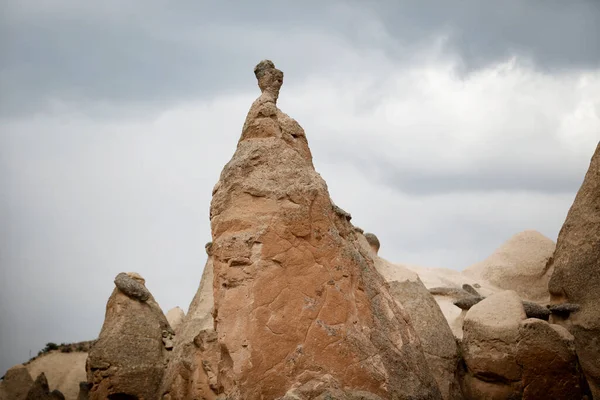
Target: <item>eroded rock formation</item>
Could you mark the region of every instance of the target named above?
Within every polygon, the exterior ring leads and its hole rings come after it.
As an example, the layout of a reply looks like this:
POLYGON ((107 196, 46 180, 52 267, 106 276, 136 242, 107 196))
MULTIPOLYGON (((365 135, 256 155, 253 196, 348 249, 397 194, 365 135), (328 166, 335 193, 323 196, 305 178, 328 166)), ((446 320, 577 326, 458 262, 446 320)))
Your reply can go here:
POLYGON ((22 363, 9 369, 0 382, 0 400, 25 400, 29 391, 33 385, 34 382, 26 367, 22 363))
POLYGON ((166 317, 169 324, 173 330, 177 333, 178 330, 182 323, 185 318, 185 314, 183 310, 179 307, 174 307, 166 313, 166 317))
POLYGON ((542 302, 549 300, 548 283, 553 269, 549 267, 548 262, 554 252, 555 246, 554 242, 537 231, 529 230, 517 234, 513 236, 484 261, 473 265, 464 270, 464 274, 486 281, 503 290, 515 290, 522 299, 542 302))
POLYGON ((357 242, 357 233, 349 222, 349 215, 331 202, 325 182, 315 171, 304 131, 298 123, 277 108, 276 102, 284 75, 269 61, 263 61, 254 69, 262 94, 253 104, 248 114, 237 149, 231 161, 226 165, 214 190, 210 213, 213 239, 211 250, 214 268, 215 324, 220 355, 219 386, 230 399, 274 399, 285 395, 296 399, 315 398, 335 390, 345 393, 360 391, 384 398, 411 399, 430 399, 441 398, 436 384, 428 368, 416 333, 407 314, 392 298, 383 279, 375 269, 372 257, 357 242))
POLYGON ((457 369, 459 361, 458 350, 454 336, 437 302, 420 280, 417 274, 399 265, 391 264, 386 260, 375 255, 375 265, 377 270, 388 282, 390 292, 399 305, 405 309, 409 315, 413 326, 419 336, 428 365, 435 378, 443 398, 454 400, 463 399, 460 390, 457 369))
MULTIPOLYGON (((190 305, 188 312, 178 330, 171 358, 163 380, 161 392, 165 400, 178 400, 195 399, 214 400, 222 390, 217 378, 221 352, 217 344, 212 312, 214 304, 213 293, 213 267, 212 258, 209 254, 197 292, 190 305)), ((207 245, 207 254, 211 246, 207 245)))
POLYGON ((576 347, 580 362, 595 399, 600 397, 600 194, 600 143, 591 160, 590 166, 558 237, 556 250, 548 268, 555 270, 549 282, 553 314, 551 321, 564 326, 574 335, 576 347))
POLYGON ((517 398, 533 400, 542 399, 582 399, 586 392, 585 383, 579 369, 572 336, 561 326, 549 324, 541 319, 527 319, 520 296, 515 291, 503 291, 487 298, 472 307, 465 316, 462 349, 466 369, 462 384, 464 398, 475 400, 483 399, 498 400, 517 398))
POLYGON ((47 379, 44 373, 41 373, 35 380, 26 397, 26 400, 65 400, 64 394, 58 390, 54 390, 50 391, 47 379))
POLYGON ((159 392, 159 388, 163 375, 167 350, 163 339, 170 337, 173 333, 162 311, 146 287, 144 279, 136 273, 118 274, 115 280, 116 287, 107 303, 105 320, 98 339, 90 350, 86 365, 88 382, 92 384, 88 397, 93 400, 107 399, 116 396, 134 396, 140 399, 156 399, 159 392))

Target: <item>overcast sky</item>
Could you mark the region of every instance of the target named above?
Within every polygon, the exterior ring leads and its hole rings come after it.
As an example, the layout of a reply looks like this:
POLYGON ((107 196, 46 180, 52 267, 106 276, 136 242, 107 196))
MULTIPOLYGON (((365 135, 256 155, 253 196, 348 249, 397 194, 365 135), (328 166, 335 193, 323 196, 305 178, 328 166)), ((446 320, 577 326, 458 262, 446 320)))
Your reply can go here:
POLYGON ((317 170, 326 180, 334 202, 352 214, 354 224, 377 234, 382 243, 381 256, 396 262, 461 269, 485 258, 512 234, 532 228, 555 240, 600 137, 600 1, 514 0, 498 2, 399 1, 205 2, 201 1, 111 0, 88 2, 73 0, 4 0, 0 10, 0 373, 43 348, 45 343, 89 340, 98 336, 115 276, 122 271, 138 271, 164 311, 179 305, 186 311, 199 283, 205 261, 204 244, 210 240, 209 209, 212 188, 235 149, 247 111, 259 92, 252 70, 256 62, 268 57, 286 74, 278 106, 304 126, 317 170))

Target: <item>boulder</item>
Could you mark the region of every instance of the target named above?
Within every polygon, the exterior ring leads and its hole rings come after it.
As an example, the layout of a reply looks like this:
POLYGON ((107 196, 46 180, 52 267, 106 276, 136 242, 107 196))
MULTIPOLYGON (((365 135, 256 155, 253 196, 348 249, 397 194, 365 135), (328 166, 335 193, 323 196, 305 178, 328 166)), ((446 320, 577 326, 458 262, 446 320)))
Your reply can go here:
POLYGON ((541 319, 531 318, 527 320, 522 302, 515 291, 504 291, 486 298, 471 308, 465 315, 462 351, 466 368, 462 382, 462 389, 466 399, 484 399, 497 400, 513 398, 534 400, 547 398, 559 400, 582 399, 586 392, 586 385, 578 366, 573 337, 563 328, 557 325, 552 325, 541 319))
POLYGON ((426 362, 419 339, 406 312, 396 304, 384 280, 375 268, 373 258, 358 242, 359 235, 350 222, 350 215, 332 203, 324 180, 315 172, 305 133, 298 123, 277 108, 276 103, 284 75, 269 61, 262 61, 254 69, 262 94, 251 106, 234 156, 225 167, 213 192, 210 214, 213 239, 211 249, 214 272, 214 318, 220 357, 218 381, 225 397, 232 399, 262 399, 283 397, 292 387, 307 385, 316 387, 311 396, 317 398, 334 389, 348 393, 359 391, 386 398, 407 399, 440 399, 439 390, 426 362), (323 380, 327 373, 333 379, 323 380))
POLYGON ((9 369, 4 376, 2 381, 0 381, 0 400, 25 400, 29 391, 33 385, 34 382, 26 367, 22 363, 9 369))
POLYGON ((531 318, 521 322, 519 328, 519 340, 517 346, 517 361, 522 367, 522 374, 521 379, 523 390, 522 396, 524 400, 533 400, 546 398, 556 400, 583 399, 587 390, 585 381, 580 371, 576 355, 573 336, 563 327, 548 323, 542 320, 531 318))
POLYGON ((111 396, 134 396, 138 398, 151 399, 156 397, 163 375, 167 350, 164 344, 164 339, 168 339, 174 334, 162 311, 150 293, 146 296, 145 282, 138 274, 129 273, 125 279, 120 273, 115 281, 116 286, 107 303, 105 320, 98 339, 90 350, 86 365, 87 379, 92 385, 88 397, 93 400, 107 399, 111 396), (131 285, 132 280, 140 285, 131 285), (120 289, 125 287, 125 293, 120 289))
POLYGON ((169 324, 173 330, 177 333, 179 327, 183 321, 185 317, 185 314, 183 310, 179 307, 174 307, 167 312, 166 317, 169 324))
POLYGON ((600 398, 600 254, 600 145, 599 143, 592 158, 588 171, 569 211, 564 224, 558 236, 556 249, 548 269, 554 271, 549 283, 552 304, 558 306, 567 302, 570 306, 568 312, 561 314, 553 312, 551 321, 564 326, 573 334, 580 363, 595 398, 600 398))
POLYGON ((375 267, 388 282, 390 293, 396 301, 409 315, 413 326, 419 336, 428 365, 435 378, 443 398, 455 400, 463 398, 457 378, 458 356, 458 350, 454 336, 437 302, 420 280, 417 274, 399 265, 392 264, 386 260, 375 255, 375 267))
POLYGON ((404 267, 418 274, 419 278, 430 292, 440 307, 456 339, 461 339, 463 332, 463 321, 467 310, 472 306, 485 297, 501 291, 503 291, 480 277, 473 277, 465 274, 461 271, 444 268, 428 268, 405 264, 396 264, 404 267))
POLYGON ((549 300, 548 283, 553 270, 547 264, 553 253, 555 248, 554 242, 537 231, 527 230, 513 236, 486 259, 465 269, 462 273, 476 279, 484 280, 501 289, 516 291, 523 300, 544 302, 549 300))
POLYGON ((474 377, 489 381, 505 382, 510 385, 521 380, 521 370, 516 357, 516 347, 520 322, 526 318, 521 300, 515 291, 504 291, 488 297, 475 305, 466 313, 463 325, 463 337, 462 344, 464 361, 469 371, 474 377))

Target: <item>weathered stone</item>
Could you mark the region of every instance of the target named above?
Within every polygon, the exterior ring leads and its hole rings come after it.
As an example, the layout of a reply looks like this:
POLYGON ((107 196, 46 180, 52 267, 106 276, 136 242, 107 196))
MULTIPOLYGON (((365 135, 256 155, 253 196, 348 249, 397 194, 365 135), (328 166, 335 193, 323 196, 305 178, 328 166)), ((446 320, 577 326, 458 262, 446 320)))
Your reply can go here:
POLYGON ((24 365, 19 364, 11 368, 6 372, 2 381, 0 381, 0 400, 25 400, 29 391, 33 385, 34 381, 24 365))
POLYGON ((388 283, 390 292, 400 307, 407 311, 413 326, 419 336, 428 365, 435 378, 443 398, 454 400, 462 399, 459 383, 457 378, 458 350, 454 336, 437 302, 420 280, 417 274, 399 265, 392 264, 382 258, 375 256, 375 266, 388 283))
POLYGON ((115 278, 114 282, 117 288, 123 293, 132 298, 142 301, 147 301, 150 297, 150 292, 145 288, 144 283, 139 281, 139 279, 136 279, 126 273, 119 273, 115 278))
POLYGON ((371 247, 375 252, 375 254, 377 254, 380 248, 380 242, 376 235, 372 233, 366 233, 364 235, 367 241, 371 247))
MULTIPOLYGON (((85 369, 86 361, 88 355, 87 351, 79 351, 63 352, 59 350, 44 354, 27 363, 27 368, 31 376, 38 376, 43 372, 46 377, 51 390, 59 390, 67 399, 71 400, 77 397, 79 390, 79 382, 86 379, 86 373, 85 369)), ((77 348, 89 350, 92 342, 82 342, 73 347, 77 348)), ((62 348, 71 348, 67 344, 65 347, 59 346, 62 348)))
POLYGON ((78 400, 89 400, 89 393, 91 386, 91 384, 85 381, 79 383, 79 393, 77 399, 78 400))
POLYGON ((558 237, 556 250, 548 266, 548 270, 554 270, 548 286, 553 304, 569 303, 578 305, 580 309, 563 316, 559 315, 552 309, 551 321, 565 326, 575 337, 575 344, 581 365, 592 391, 594 398, 600 398, 600 336, 600 144, 598 144, 585 177, 558 237))
POLYGON ((480 296, 479 292, 472 286, 468 284, 463 284, 462 287, 463 290, 474 296, 480 296))
POLYGON ((550 399, 557 400, 582 399, 585 393, 585 382, 580 372, 575 351, 574 338, 561 326, 549 324, 539 319, 526 319, 519 325, 519 341, 517 347, 517 361, 522 367, 522 383, 524 400, 550 399))
POLYGON ((484 297, 478 296, 469 296, 471 297, 467 297, 454 301, 453 304, 459 308, 463 310, 469 310, 475 305, 484 300, 484 297))
POLYGON ((472 295, 461 288, 449 287, 434 287, 427 290, 433 295, 447 296, 456 298, 460 299, 462 298, 471 297, 472 295))
POLYGON ((50 391, 47 379, 44 373, 41 373, 36 379, 26 396, 26 400, 65 400, 64 395, 58 390, 50 391))
POLYGON ((570 313, 578 311, 581 307, 577 304, 567 303, 563 303, 561 304, 551 304, 547 306, 548 309, 551 314, 555 314, 561 318, 569 318, 570 313))
POLYGON ((527 318, 535 318, 548 321, 551 313, 548 308, 533 302, 523 301, 523 305, 527 318))
POLYGON ((481 377, 501 381, 510 382, 519 381, 521 377, 521 369, 516 358, 516 346, 518 339, 518 329, 521 321, 527 318, 526 317, 521 300, 515 291, 504 291, 488 297, 472 307, 465 316, 463 327, 464 332, 462 343, 464 359, 469 371, 476 377, 481 377))
POLYGON ((183 310, 179 307, 175 307, 173 308, 167 312, 166 317, 169 324, 173 330, 177 333, 179 328, 183 321, 185 317, 185 314, 183 310))
POLYGON ((487 281, 501 289, 516 291, 523 300, 544 302, 549 300, 548 283, 553 270, 547 268, 547 264, 555 248, 554 242, 536 231, 528 230, 513 236, 485 260, 469 267, 463 271, 467 276, 487 281))
MULTIPOLYGON (((116 394, 134 396, 138 398, 152 399, 156 397, 163 376, 166 353, 163 343, 163 331, 173 332, 159 306, 149 292, 146 301, 138 301, 138 297, 126 295, 120 288, 115 288, 107 303, 105 320, 98 340, 90 350, 86 366, 88 382, 92 384, 89 394, 90 399, 95 400, 105 399, 116 394)), ((143 285, 143 279, 136 274, 128 274, 130 278, 143 285)), ((136 288, 136 293, 143 292, 136 288)))
POLYGON ((462 383, 463 393, 468 400, 491 399, 555 399, 559 400, 582 399, 586 392, 585 382, 579 370, 572 337, 565 329, 557 325, 552 325, 541 319, 533 318, 526 319, 523 304, 514 291, 505 291, 487 298, 472 308, 465 317, 462 346, 465 363, 467 367, 462 383))
POLYGON ((212 257, 209 256, 203 272, 199 287, 189 307, 188 312, 180 326, 177 332, 170 361, 167 367, 161 386, 161 393, 170 400, 180 400, 197 399, 216 400, 221 390, 218 378, 218 371, 221 353, 217 340, 212 313, 214 305, 213 292, 213 268, 212 257))
POLYGON ((215 327, 221 356, 217 376, 225 394, 232 399, 280 398, 296 383, 302 385, 327 373, 345 390, 362 390, 384 398, 411 399, 440 398, 439 391, 426 363, 418 337, 405 311, 399 308, 390 294, 383 279, 374 268, 372 256, 358 245, 358 235, 345 214, 334 208, 325 183, 315 171, 305 134, 299 124, 277 108, 276 102, 284 75, 265 60, 255 70, 262 93, 250 108, 235 155, 225 167, 215 188, 210 210, 213 245, 215 327), (233 266, 230 259, 248 259, 243 265, 233 266), (304 375, 313 370, 316 376, 304 375))

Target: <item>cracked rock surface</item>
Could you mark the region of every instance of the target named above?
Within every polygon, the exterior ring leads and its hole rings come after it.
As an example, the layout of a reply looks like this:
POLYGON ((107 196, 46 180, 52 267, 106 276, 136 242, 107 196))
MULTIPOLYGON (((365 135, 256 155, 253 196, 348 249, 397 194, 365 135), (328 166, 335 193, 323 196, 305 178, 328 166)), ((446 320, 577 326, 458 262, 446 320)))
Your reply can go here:
POLYGON ((251 106, 234 156, 224 169, 214 190, 210 213, 213 242, 211 248, 214 271, 214 311, 217 340, 220 351, 219 384, 228 399, 253 399, 280 398, 295 387, 313 386, 311 398, 317 398, 328 390, 362 391, 384 398, 407 399, 441 399, 435 380, 429 370, 417 335, 406 312, 396 304, 383 279, 375 269, 372 256, 358 242, 358 234, 346 216, 336 212, 324 181, 314 169, 305 133, 298 123, 277 108, 276 102, 284 75, 269 61, 262 61, 255 70, 262 94, 251 106))
MULTIPOLYGON (((124 292, 117 285, 107 303, 105 319, 98 339, 90 350, 86 365, 87 379, 90 384, 89 399, 94 400, 105 399, 117 394, 133 396, 142 399, 155 399, 157 395, 165 366, 166 350, 163 341, 163 332, 173 333, 162 311, 150 293, 145 301, 140 301, 124 292)), ((137 273, 127 273, 128 278, 134 280, 145 288, 143 279, 137 273)))

